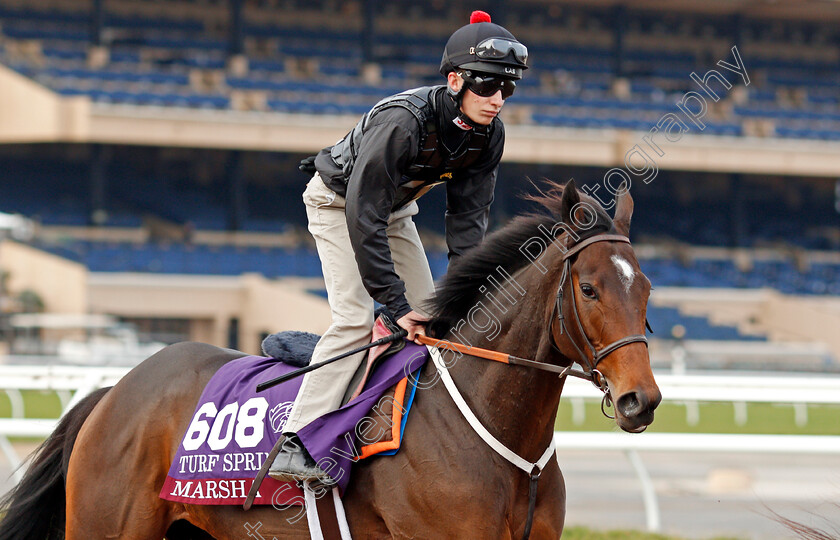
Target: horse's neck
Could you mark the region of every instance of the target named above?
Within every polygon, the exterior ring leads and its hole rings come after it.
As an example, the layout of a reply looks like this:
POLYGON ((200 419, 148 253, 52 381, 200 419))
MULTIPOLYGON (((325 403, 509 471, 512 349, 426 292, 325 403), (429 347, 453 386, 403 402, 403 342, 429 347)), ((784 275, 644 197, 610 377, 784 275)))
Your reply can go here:
MULTIPOLYGON (((500 441, 526 459, 536 461, 544 450, 553 435, 555 419, 563 383, 553 374, 532 368, 510 365, 469 357, 461 357, 450 369, 454 381, 470 407, 485 427, 500 441)), ((548 333, 548 320, 551 315, 546 299, 554 295, 554 291, 547 291, 544 277, 532 268, 516 274, 514 283, 508 282, 505 288, 508 294, 494 294, 495 299, 486 298, 479 306, 498 320, 501 328, 496 336, 492 330, 481 332, 468 323, 461 324, 459 329, 447 336, 454 341, 463 341, 473 346, 499 351, 520 357, 544 361, 553 354, 548 333)), ((488 318, 482 314, 475 313, 479 325, 488 318)))

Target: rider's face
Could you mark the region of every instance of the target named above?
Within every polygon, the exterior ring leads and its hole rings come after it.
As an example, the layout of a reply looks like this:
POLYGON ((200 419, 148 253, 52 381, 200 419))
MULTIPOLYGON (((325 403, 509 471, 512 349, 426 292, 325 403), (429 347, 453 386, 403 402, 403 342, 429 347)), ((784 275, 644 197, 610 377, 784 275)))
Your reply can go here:
MULTIPOLYGON (((469 90, 463 94, 461 102, 461 111, 471 120, 477 124, 482 125, 489 125, 498 114, 504 103, 501 90, 497 91, 494 95, 487 97, 479 96, 469 90)), ((463 79, 454 72, 450 72, 448 76, 448 83, 453 90, 459 91, 464 83, 463 79)))

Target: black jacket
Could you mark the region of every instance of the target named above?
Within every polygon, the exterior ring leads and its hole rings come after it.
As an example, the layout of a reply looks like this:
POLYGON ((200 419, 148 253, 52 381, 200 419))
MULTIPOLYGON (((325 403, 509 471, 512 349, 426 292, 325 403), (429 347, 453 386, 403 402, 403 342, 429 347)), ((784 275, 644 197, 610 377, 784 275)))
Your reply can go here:
POLYGON ((447 190, 446 237, 450 258, 460 255, 483 239, 488 224, 489 208, 492 202, 498 167, 504 144, 504 126, 498 118, 480 132, 483 136, 479 138, 470 130, 462 130, 453 122, 459 112, 453 99, 447 94, 445 85, 428 89, 430 118, 438 135, 435 152, 448 158, 480 140, 483 148, 471 152, 473 162, 459 168, 447 167, 446 158, 437 168, 418 170, 417 164, 429 131, 409 109, 399 106, 374 109, 360 121, 354 141, 355 158, 348 176, 344 167, 338 165, 333 156, 333 147, 324 148, 317 156, 314 164, 326 185, 346 199, 346 214, 350 238, 364 285, 373 299, 386 306, 397 319, 412 310, 405 297, 405 285, 395 271, 386 232, 389 215, 424 194, 435 183, 445 181, 447 190))

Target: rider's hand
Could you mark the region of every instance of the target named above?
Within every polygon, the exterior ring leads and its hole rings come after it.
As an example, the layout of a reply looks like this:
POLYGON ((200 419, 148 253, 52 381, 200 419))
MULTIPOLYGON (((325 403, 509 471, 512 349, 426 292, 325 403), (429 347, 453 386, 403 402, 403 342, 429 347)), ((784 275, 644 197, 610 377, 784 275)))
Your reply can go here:
POLYGON ((417 335, 425 335, 425 323, 429 319, 413 310, 397 320, 397 324, 408 332, 406 337, 408 340, 413 341, 419 345, 421 344, 416 338, 417 335))
POLYGON ((316 156, 310 156, 300 161, 299 170, 309 175, 314 175, 317 170, 314 164, 316 156))

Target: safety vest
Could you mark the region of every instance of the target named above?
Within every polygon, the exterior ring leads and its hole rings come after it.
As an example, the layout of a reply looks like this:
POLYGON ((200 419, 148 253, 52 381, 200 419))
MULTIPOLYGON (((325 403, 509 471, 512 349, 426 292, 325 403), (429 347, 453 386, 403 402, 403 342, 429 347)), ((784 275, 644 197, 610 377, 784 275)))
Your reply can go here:
POLYGON ((409 164, 403 174, 403 181, 398 189, 393 208, 398 209, 423 195, 434 186, 452 178, 456 171, 464 169, 475 163, 490 140, 490 126, 480 126, 470 130, 469 139, 458 149, 452 153, 444 146, 439 136, 439 116, 435 102, 439 92, 445 92, 446 86, 433 86, 413 89, 383 99, 364 115, 353 129, 331 149, 331 157, 338 166, 342 168, 345 182, 349 179, 365 129, 373 117, 382 110, 393 107, 400 107, 410 111, 420 125, 419 152, 413 162, 409 164))

